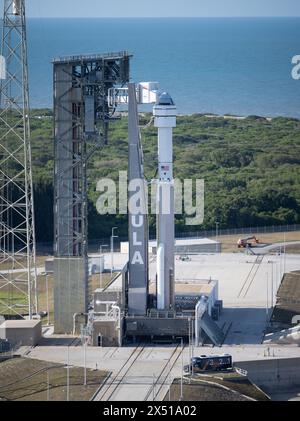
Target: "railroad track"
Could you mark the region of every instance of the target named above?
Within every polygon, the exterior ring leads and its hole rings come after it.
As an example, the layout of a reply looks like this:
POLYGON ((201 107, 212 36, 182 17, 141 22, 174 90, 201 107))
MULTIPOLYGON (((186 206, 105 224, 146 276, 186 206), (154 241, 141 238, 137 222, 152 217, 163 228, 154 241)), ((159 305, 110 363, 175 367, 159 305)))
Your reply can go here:
POLYGON ((144 346, 139 345, 135 348, 126 362, 120 370, 115 375, 110 377, 106 382, 100 389, 98 393, 95 395, 94 400, 99 401, 110 401, 118 388, 123 382, 127 374, 133 365, 145 349, 144 346))
POLYGON ((181 346, 177 345, 173 352, 171 356, 164 366, 159 376, 156 380, 156 382, 152 385, 145 398, 144 401, 153 401, 157 400, 161 401, 166 394, 169 386, 169 384, 166 384, 170 376, 171 372, 177 361, 184 349, 182 351, 181 346), (163 396, 159 396, 163 393, 164 392, 163 396), (166 389, 165 391, 162 389, 166 389))

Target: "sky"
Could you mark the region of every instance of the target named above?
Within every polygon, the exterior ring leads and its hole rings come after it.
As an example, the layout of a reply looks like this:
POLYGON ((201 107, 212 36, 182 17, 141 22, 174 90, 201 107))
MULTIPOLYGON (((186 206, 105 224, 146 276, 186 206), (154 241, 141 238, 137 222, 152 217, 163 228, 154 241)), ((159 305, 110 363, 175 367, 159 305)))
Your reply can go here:
POLYGON ((28 17, 181 17, 238 17, 243 16, 247 17, 282 16, 300 16, 300 0, 105 0, 26 0, 28 17))

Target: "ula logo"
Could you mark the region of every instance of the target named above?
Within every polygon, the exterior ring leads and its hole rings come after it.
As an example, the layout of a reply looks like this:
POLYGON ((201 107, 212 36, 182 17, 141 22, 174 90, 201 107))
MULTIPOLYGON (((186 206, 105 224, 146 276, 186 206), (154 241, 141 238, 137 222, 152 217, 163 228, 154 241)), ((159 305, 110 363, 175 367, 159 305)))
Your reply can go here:
POLYGON ((299 324, 300 322, 300 315, 295 315, 292 319, 292 324, 299 324))
POLYGON ((300 78, 300 55, 295 55, 292 59, 292 64, 296 64, 295 65, 292 70, 292 78, 295 80, 299 80, 300 78))

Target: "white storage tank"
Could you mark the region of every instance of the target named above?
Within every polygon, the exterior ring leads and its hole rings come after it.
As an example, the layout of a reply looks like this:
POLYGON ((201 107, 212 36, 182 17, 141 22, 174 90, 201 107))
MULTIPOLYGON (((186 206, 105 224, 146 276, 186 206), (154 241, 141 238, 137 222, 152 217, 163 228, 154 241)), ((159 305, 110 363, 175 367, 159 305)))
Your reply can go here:
POLYGON ((14 0, 13 3, 13 15, 19 16, 21 13, 21 0, 14 0))
POLYGON ((92 275, 98 273, 104 273, 105 259, 104 255, 96 256, 94 255, 89 257, 89 275, 92 275))
POLYGON ((159 88, 159 83, 157 82, 142 82, 138 84, 138 102, 141 104, 151 104, 156 103, 157 99, 157 95, 159 88))
POLYGON ((5 80, 6 78, 6 60, 4 56, 0 55, 0 78, 1 80, 5 80))

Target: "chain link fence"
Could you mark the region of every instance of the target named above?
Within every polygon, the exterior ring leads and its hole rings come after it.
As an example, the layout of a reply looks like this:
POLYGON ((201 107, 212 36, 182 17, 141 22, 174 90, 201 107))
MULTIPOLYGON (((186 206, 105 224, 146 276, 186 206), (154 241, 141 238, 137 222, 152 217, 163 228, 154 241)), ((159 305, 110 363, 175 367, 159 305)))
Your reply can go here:
POLYGON ((213 230, 205 230, 189 232, 181 232, 176 234, 176 238, 206 238, 220 236, 228 235, 247 234, 255 234, 287 232, 300 231, 300 224, 294 224, 292 225, 279 225, 265 226, 247 227, 237 228, 221 229, 217 228, 213 230))
MULTIPOLYGON (((259 226, 237 228, 200 230, 196 231, 178 232, 176 234, 176 238, 216 238, 216 236, 247 234, 253 235, 257 234, 287 232, 300 231, 300 224, 285 225, 259 226)), ((99 253, 100 247, 102 245, 102 253, 110 253, 110 238, 102 238, 98 239, 93 239, 89 240, 89 253, 99 253)), ((53 254, 53 243, 38 243, 37 248, 38 254, 41 255, 53 254)), ((124 241, 128 241, 128 237, 118 237, 114 239, 114 252, 120 252, 120 243, 124 241)), ((150 240, 154 240, 156 236, 150 235, 150 240)))

